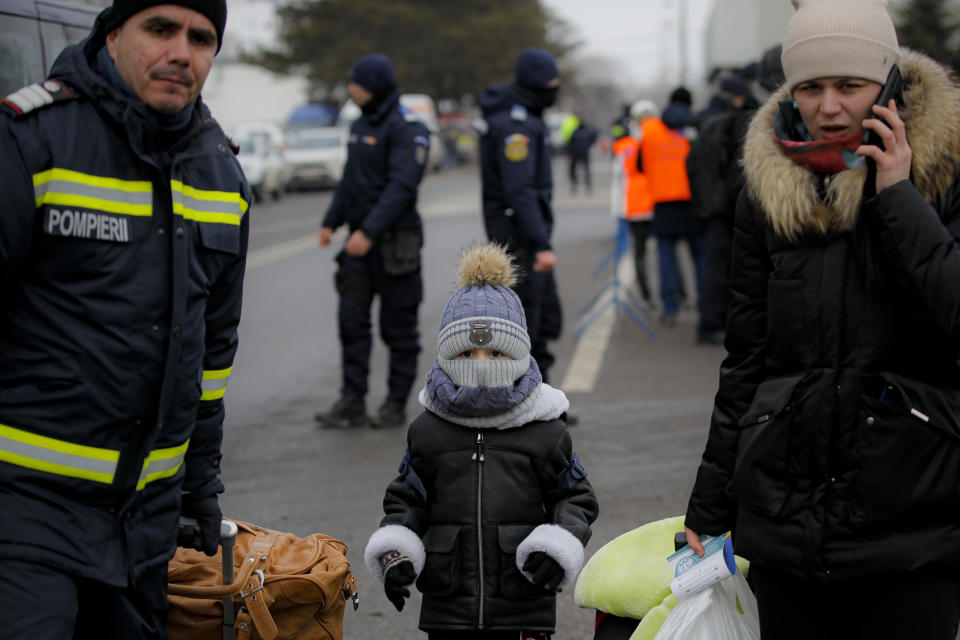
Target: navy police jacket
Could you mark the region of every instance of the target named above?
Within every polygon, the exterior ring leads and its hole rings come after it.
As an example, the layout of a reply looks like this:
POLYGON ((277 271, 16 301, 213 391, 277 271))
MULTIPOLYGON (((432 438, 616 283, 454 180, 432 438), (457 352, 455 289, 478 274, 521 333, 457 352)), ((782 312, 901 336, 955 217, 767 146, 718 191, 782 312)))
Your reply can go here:
POLYGON ((495 85, 486 89, 480 100, 486 126, 480 141, 483 213, 486 232, 490 240, 506 245, 511 249, 525 249, 531 253, 550 249, 550 239, 553 225, 551 152, 548 132, 541 118, 532 111, 504 85, 495 85))
POLYGON ((250 191, 225 135, 198 99, 189 122, 169 147, 160 143, 162 133, 144 104, 109 84, 93 67, 104 38, 95 34, 83 43, 67 48, 54 64, 49 81, 16 92, 3 101, 0 134, 0 353, 0 554, 57 567, 116 586, 126 585, 145 569, 167 561, 175 547, 182 487, 209 494, 223 489, 218 478, 224 391, 235 353, 248 234, 250 191))
POLYGON ((333 229, 347 223, 351 232, 361 228, 370 239, 377 240, 384 232, 396 229, 421 229, 421 220, 416 205, 418 186, 423 176, 430 144, 429 131, 412 112, 399 104, 400 90, 394 90, 354 122, 351 128, 348 149, 348 158, 344 173, 321 226, 333 229))

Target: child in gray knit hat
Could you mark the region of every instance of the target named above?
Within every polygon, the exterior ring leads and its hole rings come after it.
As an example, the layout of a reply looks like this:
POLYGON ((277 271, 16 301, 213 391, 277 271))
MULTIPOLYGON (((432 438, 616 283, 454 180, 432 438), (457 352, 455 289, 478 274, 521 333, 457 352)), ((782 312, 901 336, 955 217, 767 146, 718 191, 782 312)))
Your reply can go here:
POLYGON ((549 638, 555 627, 555 592, 574 581, 583 563, 585 546, 598 511, 597 499, 575 452, 564 420, 568 402, 563 392, 544 383, 531 352, 526 320, 520 300, 511 288, 516 278, 511 260, 499 245, 482 245, 466 251, 459 265, 460 288, 451 296, 442 313, 437 356, 418 398, 426 410, 409 425, 406 451, 397 476, 387 488, 384 500, 385 517, 367 544, 363 558, 372 575, 383 584, 388 598, 400 612, 414 580, 423 597, 419 626, 433 640, 472 638, 549 638))

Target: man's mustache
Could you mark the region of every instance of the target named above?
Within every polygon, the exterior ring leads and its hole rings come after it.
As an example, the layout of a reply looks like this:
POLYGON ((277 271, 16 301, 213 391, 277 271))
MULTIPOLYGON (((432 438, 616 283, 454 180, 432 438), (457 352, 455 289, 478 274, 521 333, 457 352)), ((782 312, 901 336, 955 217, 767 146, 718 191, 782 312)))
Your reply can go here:
POLYGON ((149 75, 151 79, 173 80, 187 86, 192 86, 195 82, 195 78, 189 70, 179 66, 170 65, 153 69, 149 75))

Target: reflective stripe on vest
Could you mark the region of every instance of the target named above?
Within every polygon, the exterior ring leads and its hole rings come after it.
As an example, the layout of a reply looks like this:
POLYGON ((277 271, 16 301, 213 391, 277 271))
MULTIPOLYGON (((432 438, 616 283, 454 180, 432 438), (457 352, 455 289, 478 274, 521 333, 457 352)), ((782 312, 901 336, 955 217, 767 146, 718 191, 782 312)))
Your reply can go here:
MULTIPOLYGON (((23 467, 58 475, 88 480, 105 484, 113 484, 120 456, 120 451, 81 445, 35 434, 0 423, 0 461, 23 467)), ((153 450, 145 460, 137 486, 138 491, 154 480, 175 475, 182 464, 190 441, 174 447, 153 450)))
POLYGON ((222 399, 233 367, 228 368, 219 370, 204 370, 202 379, 201 388, 202 392, 201 401, 208 401, 222 399))
POLYGON ((202 190, 185 184, 177 180, 171 180, 171 188, 174 214, 199 222, 227 224, 238 226, 250 205, 236 192, 202 190))
POLYGON ((133 181, 97 176, 60 168, 53 168, 33 175, 33 181, 36 206, 55 205, 91 209, 118 214, 136 216, 152 216, 152 187, 150 181, 133 181))

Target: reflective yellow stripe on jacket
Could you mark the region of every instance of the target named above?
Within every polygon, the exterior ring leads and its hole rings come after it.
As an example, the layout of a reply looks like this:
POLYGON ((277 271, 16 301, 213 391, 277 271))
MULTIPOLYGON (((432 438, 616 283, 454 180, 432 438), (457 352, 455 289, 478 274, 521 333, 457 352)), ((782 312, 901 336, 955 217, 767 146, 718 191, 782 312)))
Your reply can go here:
POLYGON ((186 219, 208 223, 218 223, 238 226, 249 207, 248 203, 236 192, 230 192, 210 190, 202 190, 183 183, 177 180, 171 180, 171 188, 174 214, 179 215, 186 219))
POLYGON ((172 476, 177 473, 184 460, 189 444, 189 440, 180 445, 175 447, 153 450, 145 460, 137 486, 137 490, 141 489, 147 484, 158 479, 172 476))
POLYGON ((150 181, 133 181, 92 175, 60 168, 53 168, 33 175, 33 181, 36 206, 51 205, 91 209, 118 214, 136 216, 152 216, 152 187, 150 181))
POLYGON ((202 393, 201 397, 201 401, 209 401, 221 399, 224 396, 229 377, 232 371, 232 367, 219 370, 204 370, 202 379, 201 388, 202 393))
MULTIPOLYGON (((23 467, 58 475, 88 480, 105 484, 113 484, 120 456, 119 451, 82 445, 35 434, 0 423, 0 461, 23 467)), ((152 450, 144 463, 137 486, 137 490, 143 489, 150 482, 176 474, 182 464, 189 444, 189 440, 179 446, 152 450)))

